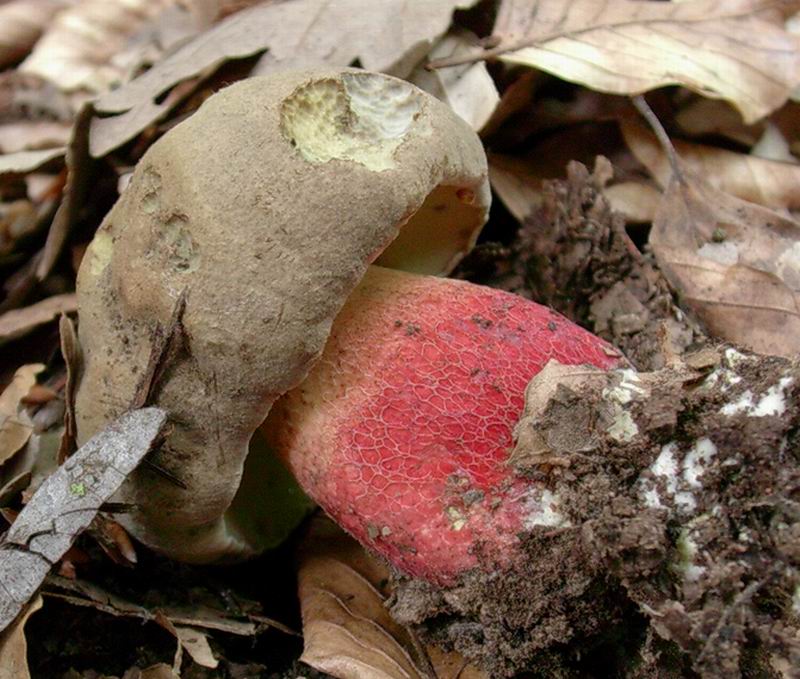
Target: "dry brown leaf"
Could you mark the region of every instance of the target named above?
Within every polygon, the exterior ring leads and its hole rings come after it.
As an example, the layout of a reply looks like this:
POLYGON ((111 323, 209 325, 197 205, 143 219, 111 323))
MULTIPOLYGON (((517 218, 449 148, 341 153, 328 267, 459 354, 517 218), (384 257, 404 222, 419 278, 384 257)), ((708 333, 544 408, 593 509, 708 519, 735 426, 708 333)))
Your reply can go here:
POLYGON ((110 63, 112 57, 124 47, 131 36, 135 35, 146 23, 174 1, 172 0, 84 0, 73 7, 60 12, 27 59, 18 67, 21 72, 38 76, 56 85, 65 92, 83 89, 93 92, 102 92, 124 75, 110 63))
POLYGON ((9 173, 20 174, 27 173, 37 169, 52 160, 64 156, 65 152, 65 148, 56 148, 52 149, 29 151, 20 151, 3 155, 0 155, 0 175, 9 173))
POLYGON ((379 3, 365 3, 361 0, 294 0, 290 2, 263 3, 230 16, 165 58, 140 77, 100 97, 94 104, 98 111, 109 113, 126 113, 122 122, 115 118, 97 119, 92 129, 91 150, 93 156, 100 157, 129 140, 167 112, 166 108, 158 104, 163 94, 180 82, 207 73, 227 60, 246 57, 268 49, 253 74, 259 74, 287 68, 303 68, 323 65, 346 66, 358 59, 364 68, 406 76, 430 49, 433 42, 447 31, 454 9, 470 7, 477 0, 385 0, 379 3))
POLYGON ((87 189, 91 170, 91 160, 88 149, 88 137, 92 114, 91 104, 84 105, 76 116, 70 141, 66 150, 67 179, 63 190, 61 203, 53 218, 41 257, 36 264, 36 277, 41 281, 47 277, 58 258, 65 243, 73 224, 77 219, 79 211, 83 204, 83 198, 87 189))
POLYGON ((791 153, 790 144, 780 128, 773 122, 767 121, 763 132, 761 136, 751 149, 750 154, 759 158, 785 163, 798 164, 798 159, 791 153))
POLYGON ((629 181, 606 187, 603 191, 613 210, 623 215, 627 222, 640 223, 652 222, 658 206, 661 200, 661 192, 652 185, 635 181, 629 181))
POLYGON ((483 57, 499 57, 504 61, 538 68, 569 81, 612 94, 630 95, 669 85, 682 85, 707 97, 725 99, 736 105, 747 122, 757 121, 782 105, 800 81, 800 39, 786 31, 777 17, 779 11, 800 7, 796 0, 698 0, 683 3, 649 2, 638 0, 540 0, 503 0, 494 31, 500 45, 483 53, 483 57))
POLYGON ((515 115, 532 107, 537 87, 542 78, 542 74, 536 71, 525 71, 503 91, 493 114, 482 130, 482 135, 486 137, 493 135, 507 121, 515 115))
POLYGON ((0 314, 0 345, 23 336, 37 327, 53 320, 61 313, 74 313, 77 309, 77 301, 75 293, 66 293, 51 297, 24 308, 13 310, 0 314))
POLYGON ((55 147, 63 148, 67 143, 70 137, 71 125, 57 121, 35 120, 6 121, 0 125, 0 153, 9 154, 24 151, 47 149, 51 150, 55 147))
MULTIPOLYGON (((138 679, 180 679, 180 675, 175 672, 172 667, 164 663, 158 663, 160 664, 153 665, 140 671, 138 675, 138 679)), ((137 674, 132 676, 136 678, 137 674)))
MULTIPOLYGON (((408 80, 446 103, 476 131, 481 130, 491 117, 499 102, 499 94, 484 62, 468 64, 445 70, 431 71, 421 64, 413 71, 408 80)), ((428 55, 430 59, 443 58, 468 53, 478 40, 475 36, 465 31, 453 31, 441 40, 428 55)))
POLYGON ((43 364, 28 364, 17 369, 12 381, 0 395, 0 465, 4 464, 20 450, 28 441, 33 431, 33 423, 24 408, 22 401, 29 391, 36 383, 36 376, 45 369, 43 364))
POLYGON ((361 546, 326 518, 316 517, 303 550, 298 576, 299 595, 303 620, 304 650, 300 660, 339 679, 450 679, 460 675, 463 679, 485 679, 485 675, 464 663, 463 659, 453 654, 433 653, 439 665, 432 664, 433 659, 408 629, 393 620, 384 605, 384 590, 389 572, 368 555, 361 546))
POLYGON ((541 187, 544 180, 566 177, 568 165, 573 159, 590 166, 598 155, 613 156, 617 142, 614 134, 608 134, 608 126, 595 124, 570 126, 546 136, 523 157, 492 153, 488 153, 490 181, 494 190, 512 214, 521 222, 541 204, 541 187))
POLYGON ((10 627, 0 634, 0 679, 31 679, 27 660, 27 643, 24 630, 25 625, 32 614, 42 608, 42 596, 36 596, 26 607, 10 627))
POLYGON ((760 135, 762 124, 745 125, 739 112, 726 101, 695 97, 675 113, 675 122, 689 137, 699 137, 705 135, 716 135, 730 139, 735 142, 749 147, 755 144, 760 135))
POLYGON ((685 167, 682 179, 674 178, 667 188, 654 220, 650 242, 662 272, 677 292, 679 303, 705 325, 712 335, 761 353, 790 357, 800 352, 800 224, 767 208, 738 199, 715 188, 685 167))
POLYGON ((181 646, 191 657, 194 662, 203 667, 214 669, 219 666, 219 661, 214 655, 208 641, 207 635, 201 631, 190 627, 181 627, 175 626, 174 630, 181 646))
POLYGON ((76 0, 15 0, 0 7, 0 68, 4 67, 25 56, 35 44, 53 16, 63 8, 71 4, 76 0))
MULTIPOLYGON (((714 147, 673 140, 673 144, 680 157, 689 168, 709 182, 711 186, 750 202, 773 208, 800 209, 800 165, 770 160, 714 147)), ((628 147, 662 187, 668 186, 672 173, 670 163, 654 134, 638 123, 622 122, 620 126, 628 147)))
POLYGON ((532 211, 540 206, 542 201, 541 190, 541 183, 544 177, 536 174, 533 168, 523 160, 510 156, 499 154, 489 154, 489 177, 492 188, 509 211, 519 222, 523 222, 532 211))
POLYGON ((23 492, 27 495, 31 495, 58 466, 57 455, 59 446, 60 432, 56 431, 46 431, 40 434, 34 433, 30 438, 24 448, 5 464, 0 467, 0 507, 7 506, 19 493, 23 492))
POLYGON ((456 652, 446 652, 437 647, 432 646, 428 646, 427 649, 430 659, 435 669, 437 679, 486 679, 486 674, 476 668, 475 666, 467 664, 463 656, 456 652))

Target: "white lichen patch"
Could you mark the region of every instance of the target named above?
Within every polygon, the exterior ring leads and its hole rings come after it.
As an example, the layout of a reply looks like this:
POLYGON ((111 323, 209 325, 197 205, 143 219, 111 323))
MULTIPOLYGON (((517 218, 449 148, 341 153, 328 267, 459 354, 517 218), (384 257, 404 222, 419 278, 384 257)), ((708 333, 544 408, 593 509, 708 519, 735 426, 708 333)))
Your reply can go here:
POLYGON ((787 405, 785 392, 793 382, 793 378, 789 375, 781 378, 777 384, 772 386, 756 400, 756 396, 749 389, 742 393, 736 400, 726 404, 720 408, 720 413, 727 416, 731 416, 743 413, 751 417, 780 416, 786 411, 787 405))
POLYGON ((724 362, 729 368, 734 370, 744 363, 754 360, 754 357, 746 355, 733 348, 728 347, 723 354, 724 362))
POLYGON ((618 405, 614 408, 612 424, 606 430, 609 436, 615 440, 622 443, 631 441, 639 432, 638 427, 630 414, 620 406, 618 405))
POLYGON ((525 518, 523 524, 526 529, 531 529, 536 526, 555 527, 566 527, 571 525, 568 519, 561 514, 559 510, 560 499, 549 490, 545 489, 538 498, 534 497, 538 494, 535 490, 525 498, 525 505, 526 509, 525 518))
POLYGON ((657 458, 651 467, 650 470, 654 475, 667 478, 668 480, 668 491, 672 485, 672 493, 676 487, 675 483, 670 483, 669 480, 673 480, 677 478, 677 463, 675 457, 675 453, 678 449, 677 444, 673 442, 663 446, 657 458))
POLYGON ((727 416, 732 416, 740 413, 750 411, 753 407, 753 395, 750 390, 746 390, 736 400, 724 405, 720 410, 720 413, 727 416))
POLYGON ((702 487, 699 478, 703 473, 705 467, 717 453, 717 449, 713 442, 707 437, 698 440, 685 456, 683 466, 683 478, 689 486, 697 488, 702 487))
MULTIPOLYGON (((658 456, 649 469, 650 475, 662 483, 667 499, 671 498, 675 506, 683 513, 689 513, 695 510, 697 505, 692 490, 702 487, 701 478, 706 466, 717 453, 717 448, 709 438, 704 437, 696 441, 679 463, 679 447, 674 441, 663 446, 658 456)), ((640 496, 645 506, 652 508, 661 508, 665 506, 661 495, 651 479, 645 478, 639 480, 640 496)))
POLYGON ((723 352, 721 364, 707 376, 703 382, 703 388, 710 389, 717 388, 723 393, 729 390, 733 386, 741 382, 742 378, 736 373, 736 369, 746 362, 752 360, 752 357, 746 355, 732 348, 728 348, 723 352))
POLYGON ((707 376, 703 382, 703 387, 709 389, 718 388, 723 393, 727 391, 733 386, 740 382, 742 378, 732 370, 726 367, 718 367, 707 376))
POLYGON ((658 490, 654 488, 649 488, 644 491, 642 495, 646 506, 650 508, 663 508, 664 505, 661 503, 661 499, 658 490))
POLYGON ((613 386, 605 388, 602 393, 603 398, 612 405, 612 420, 606 431, 614 440, 624 443, 632 440, 639 433, 639 429, 630 413, 626 410, 626 406, 638 399, 648 398, 649 390, 641 384, 641 380, 636 372, 630 369, 615 370, 612 380, 616 382, 613 386))
MULTIPOLYGON (((407 83, 375 75, 351 73, 336 79, 327 79, 315 81, 300 88, 284 101, 281 112, 281 129, 285 137, 311 163, 324 163, 333 159, 350 160, 361 164, 374 171, 382 171, 395 167, 394 154, 414 124, 423 104, 423 100, 418 90, 407 83)), ((427 132, 417 129, 416 134, 427 132)))

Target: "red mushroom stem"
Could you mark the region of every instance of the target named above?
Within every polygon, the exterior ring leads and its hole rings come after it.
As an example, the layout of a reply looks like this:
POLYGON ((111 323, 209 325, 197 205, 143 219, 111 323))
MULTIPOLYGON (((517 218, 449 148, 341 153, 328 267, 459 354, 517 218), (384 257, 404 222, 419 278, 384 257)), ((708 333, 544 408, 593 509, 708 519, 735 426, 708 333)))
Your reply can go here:
POLYGON ((523 410, 525 386, 551 359, 571 365, 588 364, 605 369, 620 365, 622 357, 613 347, 553 311, 516 295, 460 281, 418 276, 372 266, 337 318, 323 356, 303 383, 277 403, 264 426, 268 439, 308 493, 345 529, 405 573, 443 585, 451 584, 468 569, 505 567, 513 561, 520 531, 537 525, 556 526, 563 522, 557 499, 545 487, 517 475, 508 462, 515 426, 523 410))

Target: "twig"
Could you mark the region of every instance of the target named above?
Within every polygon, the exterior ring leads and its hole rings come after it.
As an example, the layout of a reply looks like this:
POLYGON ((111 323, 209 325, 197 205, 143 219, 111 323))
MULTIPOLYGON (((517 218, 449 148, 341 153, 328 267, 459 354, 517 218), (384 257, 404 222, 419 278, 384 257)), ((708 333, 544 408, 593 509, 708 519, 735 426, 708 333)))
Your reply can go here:
POLYGON ((180 347, 183 336, 182 318, 185 309, 188 292, 185 288, 177 299, 168 325, 166 329, 158 323, 153 334, 153 342, 147 366, 138 385, 130 408, 134 409, 143 407, 151 402, 167 368, 180 347))
POLYGON ((638 95, 631 98, 632 103, 644 118, 655 134, 662 148, 666 154, 676 179, 684 186, 686 181, 680 166, 680 159, 669 137, 660 121, 646 101, 643 95, 638 95))

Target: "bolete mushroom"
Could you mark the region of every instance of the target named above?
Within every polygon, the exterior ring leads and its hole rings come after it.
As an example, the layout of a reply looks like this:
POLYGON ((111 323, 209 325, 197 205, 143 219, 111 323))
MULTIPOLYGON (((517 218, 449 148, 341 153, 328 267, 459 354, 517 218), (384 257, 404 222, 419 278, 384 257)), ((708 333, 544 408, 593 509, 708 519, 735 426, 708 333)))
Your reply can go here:
POLYGON ((172 358, 154 403, 170 412, 173 427, 155 461, 185 487, 142 467, 124 485, 119 499, 134 507, 121 521, 139 540, 175 558, 201 563, 252 554, 265 546, 256 516, 265 494, 264 451, 248 454, 248 446, 278 397, 288 394, 262 429, 309 493, 349 530, 410 572, 442 583, 475 562, 474 540, 512 542, 518 526, 554 511, 542 489, 532 491, 503 465, 526 384, 548 358, 607 367, 620 359, 607 344, 548 310, 506 293, 432 276, 447 273, 472 246, 487 216, 490 197, 485 159, 479 138, 446 106, 404 81, 361 70, 294 72, 249 79, 224 89, 153 145, 138 164, 130 184, 102 224, 83 261, 78 280, 80 341, 85 359, 76 394, 77 440, 84 441, 128 406, 149 360, 153 327, 168 322, 179 296, 186 293, 184 349, 172 358), (529 506, 526 515, 497 506, 511 497, 529 506), (325 357, 305 381, 328 341, 325 357))

